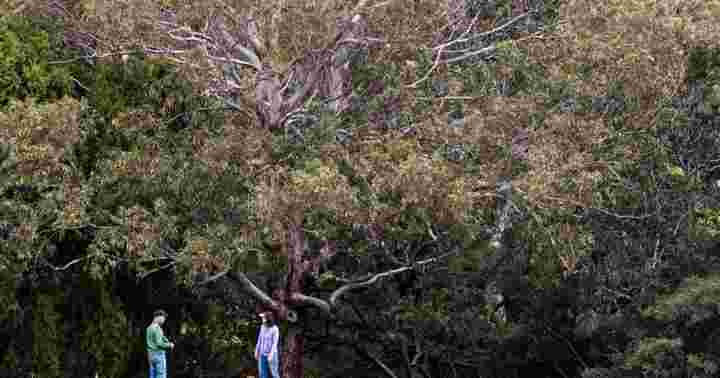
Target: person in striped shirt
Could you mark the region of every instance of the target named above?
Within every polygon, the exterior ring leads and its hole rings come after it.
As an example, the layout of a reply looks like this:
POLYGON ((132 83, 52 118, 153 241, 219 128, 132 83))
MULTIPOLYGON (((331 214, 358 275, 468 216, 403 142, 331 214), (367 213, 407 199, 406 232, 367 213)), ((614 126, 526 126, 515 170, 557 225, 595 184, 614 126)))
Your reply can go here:
POLYGON ((259 315, 262 321, 262 324, 259 332, 258 341, 255 350, 255 358, 258 362, 259 378, 279 378, 279 330, 274 321, 272 312, 264 312, 259 315))

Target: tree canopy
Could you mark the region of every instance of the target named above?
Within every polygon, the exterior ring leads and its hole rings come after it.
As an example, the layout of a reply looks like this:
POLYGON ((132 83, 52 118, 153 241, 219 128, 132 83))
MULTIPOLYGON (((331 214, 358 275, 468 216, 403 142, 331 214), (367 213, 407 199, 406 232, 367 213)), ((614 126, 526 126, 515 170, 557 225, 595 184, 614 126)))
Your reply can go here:
MULTIPOLYGON (((720 218, 720 1, 555 0, 285 1, 216 0, 188 1, 57 0, 0 3, 0 318, 0 334, 14 336, 0 343, 7 374, 66 375, 134 376, 143 346, 123 335, 136 337, 153 306, 171 306, 171 333, 187 341, 185 365, 172 368, 189 376, 212 366, 230 369, 231 357, 250 349, 254 335, 248 316, 258 310, 274 310, 283 324, 283 377, 322 376, 316 369, 335 362, 324 374, 347 375, 371 366, 371 376, 521 376, 534 369, 556 376, 613 376, 626 373, 666 376, 713 376, 720 361, 717 333, 706 332, 720 317, 714 303, 720 218), (336 344, 353 357, 321 357, 336 344), (84 295, 92 299, 87 311, 75 308, 84 295), (80 342, 67 336, 82 328, 80 342)), ((253 363, 236 357, 236 370, 253 363)))

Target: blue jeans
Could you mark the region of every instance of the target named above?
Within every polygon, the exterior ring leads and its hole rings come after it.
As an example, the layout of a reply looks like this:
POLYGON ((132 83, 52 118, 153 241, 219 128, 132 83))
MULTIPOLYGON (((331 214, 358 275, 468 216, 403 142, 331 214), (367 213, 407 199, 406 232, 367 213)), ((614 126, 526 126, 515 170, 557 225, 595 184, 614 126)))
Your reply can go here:
POLYGON ((156 352, 149 352, 149 378, 166 378, 166 356, 164 351, 158 351, 156 352))
POLYGON ((265 355, 260 356, 258 369, 259 371, 259 378, 279 378, 279 356, 274 356, 273 361, 268 361, 268 357, 265 355))

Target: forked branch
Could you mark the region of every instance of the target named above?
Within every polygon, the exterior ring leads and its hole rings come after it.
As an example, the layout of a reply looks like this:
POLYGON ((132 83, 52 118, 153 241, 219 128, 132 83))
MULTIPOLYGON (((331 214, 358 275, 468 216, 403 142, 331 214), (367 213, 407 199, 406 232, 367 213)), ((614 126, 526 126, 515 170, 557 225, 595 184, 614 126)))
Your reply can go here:
POLYGON ((264 305, 270 308, 281 316, 281 318, 286 319, 292 323, 297 322, 298 316, 296 312, 287 308, 285 305, 273 299, 266 293, 258 287, 248 278, 246 274, 239 270, 239 265, 242 260, 238 258, 233 264, 232 269, 218 273, 199 283, 195 284, 195 286, 203 286, 220 279, 226 277, 240 284, 245 291, 249 293, 264 305))

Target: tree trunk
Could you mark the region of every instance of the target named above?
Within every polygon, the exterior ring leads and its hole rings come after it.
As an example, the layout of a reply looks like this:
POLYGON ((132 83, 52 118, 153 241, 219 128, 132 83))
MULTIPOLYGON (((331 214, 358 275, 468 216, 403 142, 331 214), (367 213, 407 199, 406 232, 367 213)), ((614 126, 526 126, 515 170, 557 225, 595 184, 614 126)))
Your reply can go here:
POLYGON ((303 378, 304 374, 303 360, 304 354, 304 339, 301 327, 293 325, 289 327, 287 336, 285 338, 286 351, 284 354, 282 370, 281 376, 284 378, 303 378))
MULTIPOLYGON (((288 230, 288 271, 285 303, 289 305, 288 300, 293 293, 302 293, 302 279, 304 272, 303 258, 305 243, 305 237, 301 222, 289 225, 288 230)), ((283 378, 302 378, 304 375, 303 367, 304 347, 304 340, 301 325, 291 325, 285 338, 285 357, 283 358, 282 375, 283 378)))

